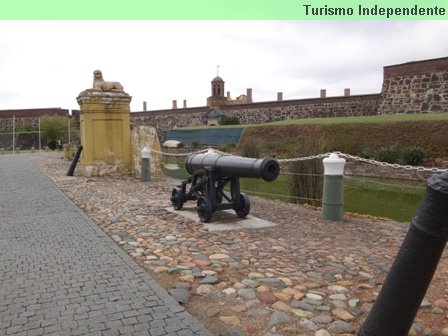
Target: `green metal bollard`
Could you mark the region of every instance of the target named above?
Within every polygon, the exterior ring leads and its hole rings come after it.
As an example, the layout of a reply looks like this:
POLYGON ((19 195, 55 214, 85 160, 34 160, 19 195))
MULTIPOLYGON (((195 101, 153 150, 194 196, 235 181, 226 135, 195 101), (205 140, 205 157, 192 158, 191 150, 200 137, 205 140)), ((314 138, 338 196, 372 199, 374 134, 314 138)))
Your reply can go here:
POLYGON ((324 168, 324 181, 323 188, 322 211, 322 215, 323 219, 338 221, 343 221, 343 180, 344 168, 346 161, 345 159, 341 158, 336 154, 332 154, 323 160, 324 168))
POLYGON ((150 151, 146 146, 142 149, 141 154, 142 159, 141 164, 141 180, 142 182, 146 182, 150 180, 150 151))

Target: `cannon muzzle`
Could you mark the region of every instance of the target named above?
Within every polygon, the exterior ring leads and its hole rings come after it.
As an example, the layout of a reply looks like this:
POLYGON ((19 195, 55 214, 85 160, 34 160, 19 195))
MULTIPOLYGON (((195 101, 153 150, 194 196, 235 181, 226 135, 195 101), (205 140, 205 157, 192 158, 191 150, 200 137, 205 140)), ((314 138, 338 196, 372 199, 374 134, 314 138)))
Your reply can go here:
POLYGON ((186 158, 185 167, 190 174, 203 169, 209 169, 222 176, 246 178, 260 178, 269 182, 274 180, 278 177, 280 169, 278 162, 272 158, 257 159, 241 157, 224 156, 217 153, 201 153, 197 154, 191 154, 186 158))

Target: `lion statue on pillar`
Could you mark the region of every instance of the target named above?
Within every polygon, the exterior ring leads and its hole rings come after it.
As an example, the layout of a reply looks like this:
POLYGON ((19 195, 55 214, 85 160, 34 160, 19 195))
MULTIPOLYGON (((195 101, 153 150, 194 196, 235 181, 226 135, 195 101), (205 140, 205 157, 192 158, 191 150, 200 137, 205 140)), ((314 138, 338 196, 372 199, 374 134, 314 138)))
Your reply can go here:
POLYGON ((103 78, 102 72, 100 70, 96 70, 92 73, 94 74, 93 85, 93 89, 97 90, 106 91, 123 91, 123 86, 118 82, 113 82, 105 81, 103 78))

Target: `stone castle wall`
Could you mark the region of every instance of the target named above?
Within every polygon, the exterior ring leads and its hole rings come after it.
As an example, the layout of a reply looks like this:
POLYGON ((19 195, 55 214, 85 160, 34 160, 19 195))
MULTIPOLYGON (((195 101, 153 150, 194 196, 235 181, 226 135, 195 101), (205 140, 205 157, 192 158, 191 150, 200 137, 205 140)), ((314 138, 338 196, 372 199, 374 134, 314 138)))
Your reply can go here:
POLYGON ((158 131, 164 131, 178 127, 194 126, 203 125, 202 117, 208 112, 208 107, 188 108, 164 110, 140 112, 132 112, 130 115, 132 124, 137 125, 149 125, 157 128, 158 131))
POLYGON ((381 97, 378 110, 378 114, 395 114, 410 113, 433 112, 448 112, 448 57, 436 59, 413 62, 384 67, 384 77, 381 97))
MULTIPOLYGON (((0 130, 11 130, 12 132, 14 122, 16 128, 33 128, 37 129, 39 124, 39 118, 45 116, 54 116, 69 117, 69 109, 53 108, 45 108, 37 109, 29 109, 7 110, 0 110, 0 130)), ((72 111, 73 116, 77 117, 79 120, 79 111, 72 111)))
MULTIPOLYGON (((68 109, 56 108, 35 108, 31 109, 24 109, 4 110, 0 110, 0 119, 5 118, 13 118, 14 116, 17 118, 28 118, 30 117, 37 118, 45 115, 52 116, 56 115, 61 116, 66 116, 70 113, 68 109)), ((79 113, 79 111, 75 111, 77 112, 79 113)))
POLYGON ((12 118, 0 118, 0 129, 12 131, 14 123, 16 128, 27 128, 34 129, 38 128, 39 121, 39 117, 16 117, 14 122, 12 118))
MULTIPOLYGON (((15 134, 15 149, 24 149, 39 148, 39 135, 36 131, 36 133, 19 133, 15 134)), ((9 150, 13 150, 13 141, 11 133, 5 134, 0 134, 0 149, 9 150)))
MULTIPOLYGON (((222 106, 221 111, 225 116, 237 116, 242 124, 250 124, 263 123, 288 119, 299 119, 308 118, 331 117, 358 116, 363 115, 375 115, 377 111, 380 94, 367 95, 336 97, 309 99, 266 102, 222 106)), ((189 108, 155 111, 137 112, 131 113, 131 120, 133 124, 151 125, 157 127, 159 135, 167 130, 179 127, 205 125, 203 118, 208 111, 208 107, 202 107, 198 108, 189 108)))
POLYGON ((375 115, 377 110, 379 94, 343 97, 337 97, 297 100, 291 100, 276 102, 257 103, 225 106, 221 109, 225 115, 238 117, 243 124, 249 124, 262 123, 290 119, 299 119, 329 117, 339 117, 369 115, 375 115))

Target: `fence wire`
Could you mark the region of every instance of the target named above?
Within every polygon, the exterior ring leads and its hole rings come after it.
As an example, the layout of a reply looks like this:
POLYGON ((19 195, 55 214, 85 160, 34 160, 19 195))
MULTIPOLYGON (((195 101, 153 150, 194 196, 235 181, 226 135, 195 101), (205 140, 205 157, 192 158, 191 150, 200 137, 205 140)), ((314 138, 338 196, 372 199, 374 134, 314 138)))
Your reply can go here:
POLYGON ((288 198, 299 200, 308 200, 320 202, 323 200, 321 199, 316 199, 312 198, 300 197, 296 196, 279 194, 262 192, 257 191, 245 190, 240 190, 243 192, 250 194, 256 194, 268 196, 272 196, 288 198))
POLYGON ((355 177, 351 176, 344 176, 345 180, 346 179, 363 182, 364 183, 368 183, 385 186, 390 187, 400 188, 419 189, 424 190, 427 188, 426 187, 414 185, 395 184, 391 183, 387 183, 379 181, 371 180, 364 178, 355 177))

